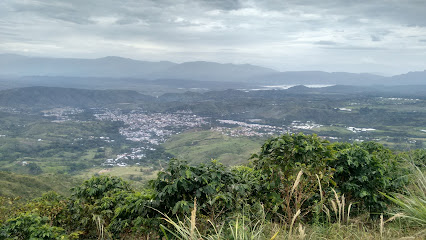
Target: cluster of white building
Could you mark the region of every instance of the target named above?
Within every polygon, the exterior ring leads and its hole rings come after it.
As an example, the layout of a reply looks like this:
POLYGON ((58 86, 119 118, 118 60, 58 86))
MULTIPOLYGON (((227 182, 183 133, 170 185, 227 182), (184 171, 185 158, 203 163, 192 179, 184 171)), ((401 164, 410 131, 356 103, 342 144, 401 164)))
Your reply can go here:
POLYGON ((370 131, 374 131, 377 129, 369 128, 363 128, 351 127, 347 127, 346 129, 353 132, 354 133, 366 132, 370 131))
MULTIPOLYGON (((155 150, 154 148, 148 147, 140 147, 136 148, 131 148, 132 151, 128 153, 117 154, 116 158, 107 159, 102 165, 105 166, 126 166, 129 164, 125 163, 130 161, 134 162, 136 160, 140 160, 146 157, 145 151, 148 150, 155 150)), ((136 165, 137 165, 141 164, 137 162, 136 165)))
POLYGON ((71 115, 75 115, 84 112, 84 110, 83 109, 68 107, 65 107, 61 108, 56 108, 42 111, 44 117, 55 117, 56 119, 51 122, 62 122, 66 121, 71 120, 70 117, 71 115))
MULTIPOLYGON (((127 114, 125 114, 118 110, 113 110, 104 109, 93 115, 99 120, 110 121, 122 121, 125 126, 119 129, 119 133, 128 140, 136 142, 140 142, 142 146, 135 148, 130 152, 118 154, 115 159, 107 159, 103 165, 106 166, 127 166, 127 162, 136 162, 146 157, 146 150, 156 150, 151 146, 161 144, 172 135, 191 128, 201 127, 203 125, 207 124, 206 118, 201 117, 194 115, 190 112, 168 113, 148 113, 141 111, 135 110, 127 114)), ((105 141, 112 141, 105 137, 105 141)))
POLYGON ((293 130, 298 130, 302 129, 303 130, 309 130, 323 126, 324 125, 317 124, 313 122, 309 121, 305 122, 297 121, 293 121, 290 128, 295 129, 293 130))
POLYGON ((182 113, 149 113, 133 111, 128 114, 123 114, 119 112, 106 110, 104 113, 95 114, 95 117, 99 120, 122 121, 126 126, 119 129, 120 134, 126 137, 127 140, 138 142, 146 142, 154 145, 158 145, 166 140, 170 136, 184 130, 201 126, 207 124, 206 119, 192 114, 182 113))
POLYGON ((281 134, 285 131, 283 128, 264 124, 255 124, 232 120, 216 120, 222 124, 233 125, 237 126, 232 128, 224 127, 219 127, 211 128, 212 131, 216 131, 221 133, 225 135, 236 137, 245 136, 261 136, 259 137, 277 134, 281 134))

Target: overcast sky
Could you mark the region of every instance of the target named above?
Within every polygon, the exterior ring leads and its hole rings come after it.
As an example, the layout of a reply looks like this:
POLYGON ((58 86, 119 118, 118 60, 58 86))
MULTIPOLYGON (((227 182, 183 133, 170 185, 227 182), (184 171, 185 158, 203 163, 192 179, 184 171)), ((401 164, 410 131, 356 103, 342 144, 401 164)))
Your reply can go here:
POLYGON ((225 63, 249 63, 272 68, 282 71, 307 70, 370 72, 393 74, 426 69, 426 0, 161 0, 0 0, 0 53, 13 53, 32 56, 94 58, 109 56, 121 56, 140 60, 155 61, 165 60, 180 62, 204 60, 225 63))

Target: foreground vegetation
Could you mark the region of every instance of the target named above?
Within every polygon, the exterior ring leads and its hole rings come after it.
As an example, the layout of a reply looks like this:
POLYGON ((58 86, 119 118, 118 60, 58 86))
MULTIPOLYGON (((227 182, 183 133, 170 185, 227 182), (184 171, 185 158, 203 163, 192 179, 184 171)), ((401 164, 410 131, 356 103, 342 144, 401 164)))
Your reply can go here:
POLYGON ((41 197, 21 203, 9 198, 0 198, 0 239, 221 239, 370 239, 377 238, 388 239, 406 237, 421 239, 426 236, 422 231, 425 227, 425 186, 413 184, 424 178, 425 151, 395 153, 377 143, 330 143, 314 135, 285 135, 267 140, 246 166, 227 167, 215 161, 200 165, 189 165, 184 161, 173 159, 166 170, 162 171, 141 191, 134 190, 130 184, 118 177, 96 176, 71 189, 71 197, 66 197, 54 192, 47 193, 41 197))

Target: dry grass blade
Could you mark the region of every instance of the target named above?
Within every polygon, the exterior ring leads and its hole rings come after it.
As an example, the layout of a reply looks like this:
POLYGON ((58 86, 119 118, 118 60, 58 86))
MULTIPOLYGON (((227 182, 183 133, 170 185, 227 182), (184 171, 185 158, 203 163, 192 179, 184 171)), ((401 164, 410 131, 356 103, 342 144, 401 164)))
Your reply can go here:
POLYGON ((319 176, 316 174, 315 174, 318 181, 320 194, 321 201, 321 205, 323 202, 323 195, 321 182, 319 176))
POLYGON ((349 223, 350 219, 350 210, 351 212, 352 203, 350 203, 348 207, 347 213, 347 217, 346 222, 349 223))
POLYGON ((104 224, 105 224, 100 215, 93 215, 93 217, 92 219, 96 224, 98 235, 98 240, 100 240, 111 239, 111 237, 107 230, 105 228, 104 224))
POLYGON ((300 182, 301 177, 303 173, 303 172, 304 171, 300 170, 295 181, 291 190, 290 196, 292 195, 294 191, 297 187, 300 182))
POLYGON ((192 211, 191 212, 191 218, 190 233, 192 237, 194 235, 194 231, 196 226, 196 213, 197 209, 196 202, 196 198, 194 198, 194 207, 192 211))
POLYGON ((299 239, 305 239, 306 237, 305 229, 302 225, 302 224, 299 223, 298 231, 299 233, 299 239))
POLYGON ((300 214, 301 212, 300 208, 293 217, 291 223, 289 231, 289 239, 291 238, 292 234, 292 229, 295 221, 300 214))
POLYGON ((270 240, 273 240, 278 236, 279 232, 278 230, 271 238, 270 240))
POLYGON ((345 200, 344 193, 341 198, 341 217, 343 224, 345 221, 345 200))
POLYGON ((336 219, 338 219, 338 211, 337 206, 334 200, 330 200, 333 210, 335 213, 336 219))
POLYGON ((385 221, 384 223, 385 223, 395 220, 397 218, 404 217, 404 214, 400 213, 398 213, 396 214, 390 218, 385 221))
POLYGON ((337 208, 335 204, 333 207, 333 210, 334 208, 336 213, 336 217, 338 220, 339 225, 341 222, 341 218, 342 204, 339 199, 338 195, 334 189, 332 189, 333 192, 336 200, 337 208))
POLYGON ((328 221, 328 223, 331 223, 331 218, 330 211, 324 204, 323 206, 324 210, 323 210, 326 214, 328 221))

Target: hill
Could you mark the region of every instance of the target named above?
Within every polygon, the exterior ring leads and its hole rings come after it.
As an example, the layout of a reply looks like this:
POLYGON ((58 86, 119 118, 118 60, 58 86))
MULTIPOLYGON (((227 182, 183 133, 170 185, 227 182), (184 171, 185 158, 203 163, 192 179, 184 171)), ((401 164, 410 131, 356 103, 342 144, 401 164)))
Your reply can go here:
POLYGON ((46 174, 37 176, 14 174, 16 173, 0 172, 0 196, 11 197, 21 197, 25 199, 31 199, 36 197, 40 197, 44 193, 50 191, 55 191, 66 196, 69 195, 70 188, 79 182, 78 181, 66 176, 62 175, 46 174))
POLYGON ((239 137, 230 137, 217 132, 209 131, 192 131, 172 136, 164 145, 166 151, 174 155, 176 158, 186 160, 192 164, 207 163, 211 161, 211 159, 215 159, 227 165, 236 165, 246 163, 253 153, 256 153, 261 146, 264 139, 259 138, 239 137))
POLYGON ((0 91, 0 105, 5 106, 32 106, 55 107, 60 106, 83 107, 104 106, 108 104, 125 103, 138 103, 146 101, 151 101, 155 98, 140 94, 135 91, 123 90, 92 90, 65 88, 43 87, 28 87, 24 88, 19 88, 0 91))
POLYGON ((414 85, 422 85, 426 84, 426 70, 424 71, 414 72, 410 72, 405 74, 397 75, 390 78, 389 83, 394 84, 414 85))

